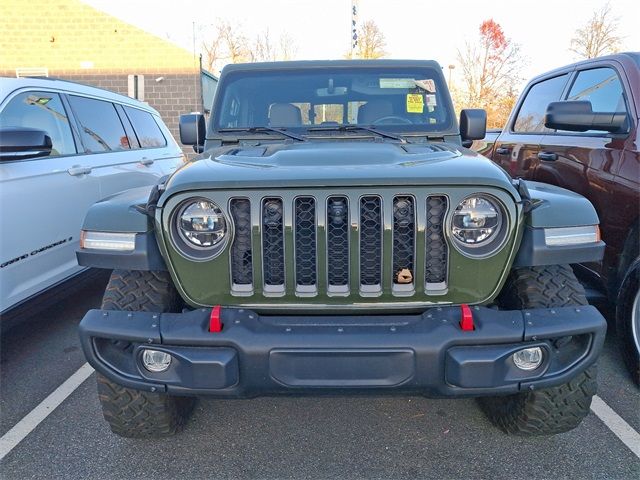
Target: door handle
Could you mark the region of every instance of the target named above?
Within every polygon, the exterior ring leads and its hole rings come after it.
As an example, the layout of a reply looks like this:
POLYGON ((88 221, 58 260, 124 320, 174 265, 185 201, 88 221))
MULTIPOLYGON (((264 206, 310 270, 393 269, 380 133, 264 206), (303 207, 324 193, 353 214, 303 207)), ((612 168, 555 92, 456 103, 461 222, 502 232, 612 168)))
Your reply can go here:
POLYGON ((553 161, 557 160, 558 157, 556 153, 550 152, 539 152, 537 156, 540 160, 547 161, 553 161))
POLYGON ((144 158, 141 159, 140 163, 145 166, 149 166, 153 164, 155 160, 144 157, 146 158, 144 158))
POLYGON ((67 170, 70 175, 74 176, 78 176, 85 175, 91 173, 92 169, 91 167, 79 166, 73 166, 67 170))
POLYGON ((499 155, 509 155, 510 153, 510 149, 502 147, 500 147, 496 149, 496 153, 499 155))

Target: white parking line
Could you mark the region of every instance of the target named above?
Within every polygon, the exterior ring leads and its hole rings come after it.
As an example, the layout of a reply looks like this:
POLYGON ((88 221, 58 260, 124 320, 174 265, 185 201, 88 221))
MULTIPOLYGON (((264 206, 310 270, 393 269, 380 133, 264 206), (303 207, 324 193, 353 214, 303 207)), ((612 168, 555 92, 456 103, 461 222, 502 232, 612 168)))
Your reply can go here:
MULTIPOLYGON (((43 421, 95 371, 89 364, 87 362, 13 427, 0 438, 0 461, 10 452, 43 421)), ((636 431, 597 395, 592 398, 591 411, 640 459, 640 434, 636 431)))
POLYGON ((13 427, 0 438, 0 461, 44 420, 74 391, 93 373, 94 369, 87 363, 80 368, 13 427))
POLYGON ((594 413, 639 459, 640 457, 640 434, 637 432, 599 397, 595 395, 592 400, 591 409, 594 413))

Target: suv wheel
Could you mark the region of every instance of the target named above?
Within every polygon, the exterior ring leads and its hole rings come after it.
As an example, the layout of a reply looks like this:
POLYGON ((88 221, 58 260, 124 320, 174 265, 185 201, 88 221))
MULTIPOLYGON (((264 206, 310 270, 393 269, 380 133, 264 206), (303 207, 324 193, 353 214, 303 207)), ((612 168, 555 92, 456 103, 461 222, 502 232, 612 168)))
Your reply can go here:
POLYGON ((616 325, 617 335, 623 346, 622 353, 634 381, 640 385, 640 257, 630 266, 623 280, 616 304, 616 325))
MULTIPOLYGON (((507 433, 527 436, 556 434, 568 431, 578 426, 589 412, 591 400, 597 389, 596 367, 592 366, 565 384, 556 387, 525 392, 507 396, 480 398, 479 402, 484 412, 493 423, 507 433)), ((588 304, 583 288, 568 265, 557 265, 516 269, 511 274, 498 300, 500 308, 507 309, 545 308, 588 304)))
MULTIPOLYGON (((179 397, 127 388, 113 382, 101 374, 97 374, 98 393, 104 417, 113 432, 124 437, 159 437, 173 435, 182 429, 194 404, 194 399, 189 397, 179 397)), ((111 310, 165 312, 179 312, 182 302, 167 272, 123 271, 116 271, 112 273, 103 298, 102 309, 111 310)), ((116 342, 124 350, 131 350, 133 345, 116 342)))

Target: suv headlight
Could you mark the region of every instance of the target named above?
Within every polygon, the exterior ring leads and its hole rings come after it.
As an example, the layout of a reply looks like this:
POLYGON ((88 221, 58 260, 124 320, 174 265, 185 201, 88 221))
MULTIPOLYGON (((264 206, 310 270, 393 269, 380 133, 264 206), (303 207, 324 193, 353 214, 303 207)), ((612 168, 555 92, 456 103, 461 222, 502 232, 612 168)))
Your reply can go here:
POLYGON ((493 197, 485 194, 476 194, 466 198, 458 205, 453 213, 451 223, 451 231, 454 242, 460 251, 464 254, 471 257, 487 257, 497 252, 503 245, 506 238, 507 230, 506 226, 507 222, 505 210, 501 203, 493 197))
POLYGON ((176 209, 172 219, 172 230, 174 243, 185 256, 195 259, 203 260, 212 258, 221 252, 226 243, 228 235, 228 223, 224 214, 220 207, 207 199, 195 198, 184 202, 176 209))

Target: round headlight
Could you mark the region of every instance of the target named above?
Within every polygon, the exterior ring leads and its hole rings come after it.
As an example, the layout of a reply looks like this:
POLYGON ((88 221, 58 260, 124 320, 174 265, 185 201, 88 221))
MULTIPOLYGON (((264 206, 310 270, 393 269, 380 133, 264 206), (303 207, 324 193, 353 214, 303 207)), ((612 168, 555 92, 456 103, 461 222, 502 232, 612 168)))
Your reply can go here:
POLYGON ((473 256, 487 256, 495 252, 502 244, 506 236, 504 225, 505 211, 498 200, 486 195, 473 195, 463 200, 457 207, 453 213, 451 224, 451 232, 455 242, 466 255, 473 256))
POLYGON ((218 205, 206 199, 193 199, 185 202, 178 208, 173 220, 173 229, 178 235, 174 235, 174 241, 181 251, 188 256, 198 258, 209 258, 219 252, 224 245, 228 235, 228 227, 226 217, 218 205))

